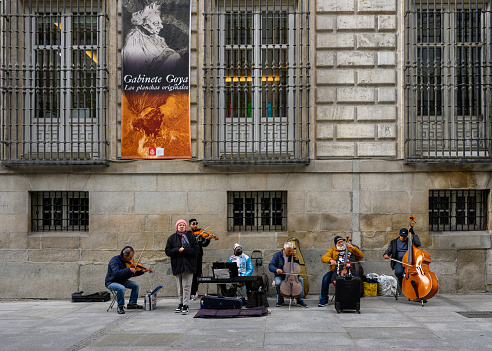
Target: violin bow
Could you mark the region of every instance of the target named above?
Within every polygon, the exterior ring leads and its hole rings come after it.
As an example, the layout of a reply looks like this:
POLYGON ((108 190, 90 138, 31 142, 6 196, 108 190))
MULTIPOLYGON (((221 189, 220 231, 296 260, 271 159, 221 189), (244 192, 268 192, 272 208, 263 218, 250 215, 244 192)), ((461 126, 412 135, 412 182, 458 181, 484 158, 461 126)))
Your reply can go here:
POLYGON ((403 262, 390 257, 388 259, 402 264, 405 265, 412 267, 414 267, 413 265, 406 263, 403 262))

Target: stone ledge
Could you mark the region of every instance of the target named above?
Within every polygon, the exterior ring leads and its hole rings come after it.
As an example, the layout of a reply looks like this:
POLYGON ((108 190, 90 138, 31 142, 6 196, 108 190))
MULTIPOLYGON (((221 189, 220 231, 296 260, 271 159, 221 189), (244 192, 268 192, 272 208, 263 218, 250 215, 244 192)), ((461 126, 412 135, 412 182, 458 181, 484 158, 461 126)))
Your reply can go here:
POLYGON ((473 232, 461 231, 459 232, 447 232, 431 233, 430 236, 432 237, 435 249, 489 249, 492 247, 491 242, 491 234, 485 231, 479 232, 473 232))

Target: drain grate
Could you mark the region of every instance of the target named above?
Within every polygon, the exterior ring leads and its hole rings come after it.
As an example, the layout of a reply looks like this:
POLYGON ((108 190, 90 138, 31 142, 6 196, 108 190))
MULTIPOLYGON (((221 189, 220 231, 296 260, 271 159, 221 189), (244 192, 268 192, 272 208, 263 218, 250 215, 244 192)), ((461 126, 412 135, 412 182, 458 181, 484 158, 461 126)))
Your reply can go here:
POLYGON ((467 318, 492 318, 492 312, 490 311, 464 311, 462 312, 456 312, 459 314, 467 318))

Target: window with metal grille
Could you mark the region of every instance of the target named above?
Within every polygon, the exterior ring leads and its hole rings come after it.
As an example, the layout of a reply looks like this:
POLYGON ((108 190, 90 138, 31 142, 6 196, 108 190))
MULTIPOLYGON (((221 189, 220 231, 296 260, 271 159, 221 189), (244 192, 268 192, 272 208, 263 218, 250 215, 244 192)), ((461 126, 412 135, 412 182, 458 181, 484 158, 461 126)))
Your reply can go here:
POLYGON ((107 148, 106 127, 108 96, 107 27, 106 0, 90 0, 81 2, 57 1, 12 0, 3 2, 1 15, 2 53, 1 87, 2 91, 1 120, 2 129, 1 158, 5 165, 39 162, 46 163, 60 163, 107 164, 107 148))
POLYGON ((287 192, 283 191, 236 191, 232 192, 228 192, 228 231, 285 231, 287 218, 287 192))
POLYGON ((204 164, 255 163, 309 163, 309 92, 310 88, 309 35, 309 1, 295 0, 232 1, 205 1, 204 24, 204 85, 204 164))
POLYGON ((407 161, 447 161, 451 159, 470 161, 488 161, 492 158, 491 99, 490 87, 492 80, 490 73, 492 20, 489 1, 435 1, 413 0, 408 3, 405 15, 405 41, 406 45, 405 84, 406 137, 405 148, 407 161))
POLYGON ((31 192, 31 231, 36 232, 43 231, 88 231, 89 227, 89 196, 88 192, 55 191, 43 191, 39 192, 31 192))
POLYGON ((429 193, 429 231, 478 231, 487 229, 487 208, 488 190, 431 190, 429 193))

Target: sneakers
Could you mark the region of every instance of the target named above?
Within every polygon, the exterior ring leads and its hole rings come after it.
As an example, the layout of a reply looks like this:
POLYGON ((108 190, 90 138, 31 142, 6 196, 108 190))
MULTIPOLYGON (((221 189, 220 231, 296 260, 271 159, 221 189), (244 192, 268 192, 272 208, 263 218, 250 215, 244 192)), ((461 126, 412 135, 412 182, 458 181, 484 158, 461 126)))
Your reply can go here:
POLYGON ((179 306, 175 309, 175 313, 181 313, 183 308, 183 304, 179 304, 179 306))
POLYGON ((120 314, 125 314, 124 306, 118 306, 117 309, 117 313, 120 314))
POLYGON ((307 308, 308 308, 308 306, 302 299, 300 302, 299 300, 297 304, 302 307, 307 308))
POLYGON ((182 307, 182 309, 181 313, 184 315, 188 314, 189 312, 189 306, 185 305, 182 307))
POLYGON ((127 304, 127 309, 143 309, 143 306, 142 305, 134 304, 127 304))
POLYGON ((195 300, 197 299, 198 295, 199 294, 193 294, 195 295, 191 295, 190 299, 194 301, 195 300))
POLYGON ((276 305, 276 307, 282 307, 283 303, 279 302, 277 302, 276 305))
POLYGON ((326 306, 327 302, 327 300, 322 298, 321 298, 319 302, 318 307, 322 307, 326 306))

